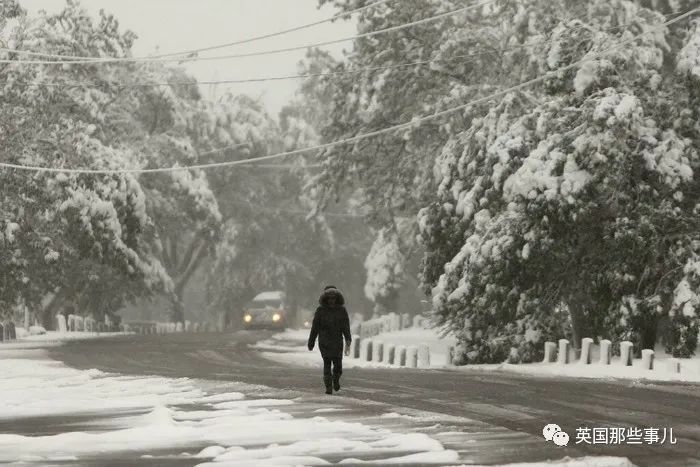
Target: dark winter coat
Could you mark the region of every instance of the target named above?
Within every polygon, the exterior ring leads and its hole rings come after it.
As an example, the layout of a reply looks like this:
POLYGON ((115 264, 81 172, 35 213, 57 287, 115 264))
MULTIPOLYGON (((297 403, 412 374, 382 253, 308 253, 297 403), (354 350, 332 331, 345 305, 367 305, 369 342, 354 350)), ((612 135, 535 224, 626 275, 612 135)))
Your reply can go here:
POLYGON ((319 306, 315 313, 308 342, 308 349, 313 349, 317 337, 321 353, 324 358, 333 358, 342 357, 343 351, 343 337, 348 345, 351 343, 351 336, 348 312, 344 306, 344 299, 341 293, 335 288, 328 288, 322 293, 319 299, 319 306), (331 295, 335 297, 336 301, 335 305, 330 305, 328 302, 331 295))

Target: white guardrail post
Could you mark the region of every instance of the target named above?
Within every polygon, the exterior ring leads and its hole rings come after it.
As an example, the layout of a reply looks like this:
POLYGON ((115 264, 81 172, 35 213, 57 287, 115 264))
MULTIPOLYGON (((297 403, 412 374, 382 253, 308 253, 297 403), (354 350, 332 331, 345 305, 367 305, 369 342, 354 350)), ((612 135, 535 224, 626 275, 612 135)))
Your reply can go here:
POLYGON ((672 373, 680 373, 681 371, 681 361, 677 358, 669 358, 667 362, 667 371, 668 371, 672 373))
POLYGON ((448 366, 452 366, 454 363, 455 346, 449 346, 447 349, 445 356, 445 361, 444 363, 448 366))
POLYGON ((559 342, 558 356, 557 363, 561 365, 569 364, 569 352, 570 344, 567 339, 560 339, 559 342))
POLYGON ((417 350, 416 346, 409 346, 406 351, 406 366, 410 368, 417 368, 418 365, 417 350))
POLYGON ((385 346, 384 353, 384 361, 390 365, 394 365, 395 359, 396 348, 395 344, 388 344, 385 346))
POLYGON ((587 365, 592 363, 592 354, 591 354, 593 342, 592 338, 587 337, 582 339, 581 346, 581 352, 579 362, 583 364, 587 365))
POLYGON ((62 314, 57 314, 56 316, 57 324, 57 328, 59 332, 65 332, 69 329, 67 329, 67 324, 65 316, 62 314))
POLYGON ((384 345, 382 341, 377 340, 373 342, 373 344, 372 361, 378 363, 383 361, 383 355, 384 345))
POLYGON ((555 363, 557 356, 557 344, 553 342, 548 341, 544 343, 544 356, 543 363, 555 363))
POLYGON ((603 339, 600 343, 600 358, 599 363, 605 365, 610 365, 612 358, 612 345, 611 341, 607 339, 603 339))
POLYGON ((372 361, 372 340, 369 338, 363 338, 361 342, 361 359, 365 361, 372 361))
POLYGON ((417 357, 417 366, 420 368, 430 368, 430 350, 428 344, 421 344, 418 346, 417 357))
POLYGON ((396 353, 395 357, 396 365, 401 366, 403 366, 402 367, 407 365, 407 350, 405 345, 399 345, 396 349, 396 353))
POLYGON ((653 370, 654 366, 654 350, 650 349, 644 349, 641 351, 642 357, 642 368, 649 370, 653 370))
POLYGON ((358 335, 354 335, 352 338, 351 346, 350 351, 350 357, 356 359, 360 358, 360 345, 362 338, 358 335))
POLYGON ((621 365, 626 366, 632 366, 632 353, 633 343, 629 341, 622 341, 620 344, 621 365))

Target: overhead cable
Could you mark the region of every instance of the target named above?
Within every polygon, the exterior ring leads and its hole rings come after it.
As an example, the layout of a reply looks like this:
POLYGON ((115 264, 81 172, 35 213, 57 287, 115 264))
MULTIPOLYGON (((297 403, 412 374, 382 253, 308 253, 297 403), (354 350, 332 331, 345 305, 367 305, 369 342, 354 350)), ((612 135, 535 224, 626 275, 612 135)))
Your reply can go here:
POLYGON ((382 29, 359 34, 349 37, 304 45, 263 51, 232 54, 220 56, 202 57, 180 57, 176 58, 168 57, 155 58, 151 57, 122 57, 116 58, 112 57, 83 59, 49 60, 20 60, 0 59, 0 63, 30 65, 80 65, 97 64, 136 63, 175 62, 182 63, 187 62, 210 61, 263 56, 278 54, 345 42, 371 37, 396 31, 431 22, 482 7, 497 0, 485 0, 477 4, 461 8, 411 22, 382 29))
MULTIPOLYGON (((222 44, 195 49, 156 55, 142 58, 160 58, 180 56, 185 56, 254 42, 266 39, 280 36, 299 31, 337 20, 384 4, 393 2, 398 0, 378 0, 374 2, 347 12, 342 12, 328 18, 283 30, 238 40, 222 44)), ((63 59, 84 60, 96 59, 101 57, 87 56, 78 56, 46 53, 7 48, 0 48, 0 52, 16 53, 28 56, 63 59)))
POLYGON ((58 173, 97 174, 149 173, 172 172, 190 170, 202 170, 248 164, 317 151, 345 144, 352 143, 377 136, 417 126, 422 123, 464 110, 470 107, 487 102, 491 100, 545 81, 565 71, 573 69, 585 63, 593 61, 630 44, 642 37, 659 31, 664 28, 700 12, 700 8, 696 8, 654 27, 649 28, 634 37, 621 41, 605 50, 593 53, 581 59, 532 79, 460 105, 431 114, 420 117, 414 117, 411 121, 331 142, 309 147, 246 159, 198 164, 187 166, 180 166, 144 169, 140 168, 108 169, 64 168, 34 166, 6 163, 0 163, 0 167, 29 171, 58 173))
MULTIPOLYGON (((98 82, 51 82, 45 81, 16 83, 26 86, 71 88, 78 87, 105 87, 128 88, 165 87, 188 87, 225 84, 241 84, 265 82, 272 82, 286 80, 316 78, 351 75, 369 72, 429 65, 440 62, 448 62, 465 58, 471 58, 502 54, 516 50, 549 44, 552 40, 551 35, 549 39, 518 44, 496 50, 450 56, 389 65, 381 65, 336 71, 289 75, 236 79, 214 80, 194 81, 196 80, 164 82, 139 82, 123 83, 110 81, 98 82)), ((624 25, 604 29, 604 31, 618 30, 630 25, 624 25)), ((579 26, 570 30, 584 29, 584 26, 579 26)), ((472 63, 474 61, 467 61, 460 64, 472 63)))

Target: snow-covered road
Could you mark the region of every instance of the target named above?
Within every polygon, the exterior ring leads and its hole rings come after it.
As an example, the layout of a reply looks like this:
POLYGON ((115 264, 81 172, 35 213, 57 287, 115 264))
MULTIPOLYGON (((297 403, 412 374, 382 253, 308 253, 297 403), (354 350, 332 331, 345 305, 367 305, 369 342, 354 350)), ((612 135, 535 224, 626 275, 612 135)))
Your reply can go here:
POLYGON ((22 455, 44 456, 33 465, 123 466, 128 465, 192 466, 208 462, 241 462, 245 465, 330 463, 393 462, 423 465, 430 461, 441 465, 472 464, 498 465, 519 462, 557 461, 554 465, 627 465, 626 456, 639 466, 692 465, 698 453, 698 424, 693 412, 700 404, 695 388, 679 386, 644 386, 584 380, 576 381, 539 378, 491 371, 458 372, 348 368, 340 395, 324 396, 318 368, 296 367, 264 358, 247 346, 267 336, 239 333, 234 334, 185 334, 161 336, 130 336, 100 341, 75 342, 39 351, 24 348, 0 359, 8 368, 0 373, 0 397, 12 404, 0 424, 0 450, 3 456, 22 455), (542 424, 556 421, 567 431, 581 423, 596 426, 650 425, 661 420, 674 428, 680 442, 673 446, 555 446, 542 438, 542 424), (78 461, 46 459, 60 456, 78 461))
POLYGON ((300 414, 295 401, 283 398, 269 398, 268 389, 241 384, 179 378, 115 375, 96 370, 75 370, 49 358, 41 348, 0 352, 0 392, 4 406, 0 418, 5 434, 0 434, 0 462, 22 462, 45 466, 87 462, 105 465, 120 459, 171 461, 175 465, 316 465, 332 462, 380 461, 384 463, 446 463, 459 461, 457 452, 444 449, 441 443, 422 433, 397 433, 384 428, 330 418, 334 407, 304 407, 305 414, 300 414), (41 426, 40 434, 33 432, 35 426, 41 426))

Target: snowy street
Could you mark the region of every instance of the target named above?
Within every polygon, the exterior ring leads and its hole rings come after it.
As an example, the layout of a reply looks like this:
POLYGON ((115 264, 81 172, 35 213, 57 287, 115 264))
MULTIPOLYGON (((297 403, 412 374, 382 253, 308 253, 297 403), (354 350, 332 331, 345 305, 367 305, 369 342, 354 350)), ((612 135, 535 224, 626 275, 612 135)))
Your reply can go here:
MULTIPOLYGON (((193 465, 216 460, 218 465, 258 465, 262 463, 305 464, 363 461, 402 462, 412 465, 501 464, 602 456, 625 457, 638 466, 693 465, 699 462, 700 438, 696 419, 700 404, 697 386, 544 378, 489 371, 395 370, 346 367, 340 395, 323 396, 319 369, 272 362, 247 347, 270 333, 241 332, 233 334, 175 334, 163 336, 122 336, 103 340, 78 341, 36 350, 3 351, 3 396, 11 404, 0 420, 0 452, 5 462, 20 451, 27 462, 42 460, 32 465, 193 465), (658 446, 556 446, 542 439, 542 427, 554 422, 572 434, 577 426, 673 426, 678 444, 658 446), (12 366, 12 358, 33 359, 41 372, 23 363, 12 366), (41 389, 41 377, 60 382, 49 389, 41 389), (87 443, 81 432, 87 432, 94 440, 87 443), (37 393, 28 399, 27 390, 37 393)), ((606 465, 627 465, 620 459, 600 459, 606 465)))
POLYGON ((0 465, 32 467, 182 467, 362 465, 544 467, 700 467, 700 0, 0 0, 0 465))

